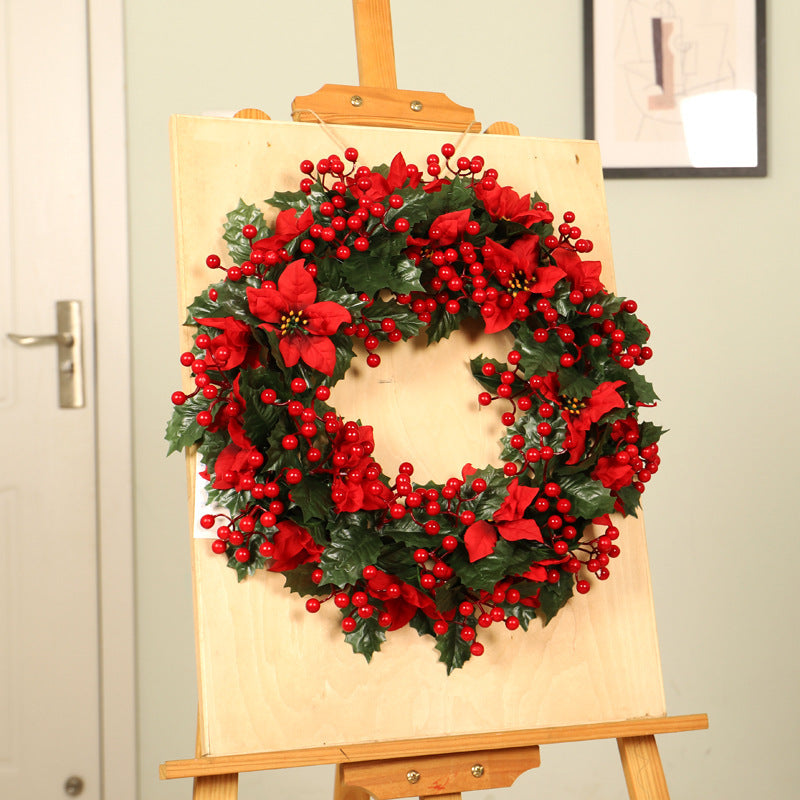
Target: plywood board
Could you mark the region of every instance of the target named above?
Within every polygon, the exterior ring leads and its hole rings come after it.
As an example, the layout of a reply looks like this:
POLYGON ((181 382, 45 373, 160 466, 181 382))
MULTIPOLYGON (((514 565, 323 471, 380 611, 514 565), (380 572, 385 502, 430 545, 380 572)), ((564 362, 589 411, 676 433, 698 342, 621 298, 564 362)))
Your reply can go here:
MULTIPOLYGON (((411 628, 395 632, 369 665, 343 641, 333 608, 308 616, 302 599, 282 588, 282 576, 263 573, 239 585, 222 558, 211 554, 208 539, 192 542, 200 699, 200 753, 212 755, 275 751, 664 716, 665 709, 644 532, 640 519, 620 521, 622 556, 613 563, 612 578, 585 596, 576 596, 546 629, 535 622, 528 633, 492 629, 481 634, 487 651, 448 678, 429 637, 422 639, 411 628)), ((204 267, 206 254, 227 252, 221 237, 225 214, 241 199, 260 204, 276 190, 295 189, 299 180, 298 163, 355 146, 364 165, 387 163, 401 149, 408 161, 424 164, 426 155, 457 135, 295 123, 179 117, 171 120, 181 321, 187 304, 215 276, 204 267)), ((382 367, 351 374, 333 397, 338 410, 375 427, 376 457, 388 473, 400 460, 411 460, 425 476, 440 480, 459 473, 465 461, 480 465, 496 459, 499 429, 489 413, 479 411, 466 361, 478 353, 508 350, 501 338, 465 336, 424 350, 410 346, 382 349, 382 367)), ((596 243, 593 255, 604 263, 606 284, 613 287, 613 269, 598 149, 595 143, 471 135, 462 140, 458 154, 481 154, 500 174, 500 182, 523 192, 538 190, 557 214, 572 209, 585 235, 596 243)))

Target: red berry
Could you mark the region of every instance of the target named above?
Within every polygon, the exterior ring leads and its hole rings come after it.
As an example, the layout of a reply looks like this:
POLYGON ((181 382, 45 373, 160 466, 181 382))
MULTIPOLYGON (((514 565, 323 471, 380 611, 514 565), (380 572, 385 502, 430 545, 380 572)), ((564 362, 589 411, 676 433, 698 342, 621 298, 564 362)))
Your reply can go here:
POLYGON ((356 628, 357 624, 356 620, 352 617, 348 616, 343 619, 341 625, 342 629, 347 633, 353 632, 356 628))
POLYGON ((212 543, 212 549, 213 553, 218 554, 222 554, 226 552, 227 546, 224 540, 219 539, 215 539, 212 543))
POLYGON ((321 605, 320 601, 316 598, 311 597, 307 600, 305 605, 306 609, 309 613, 317 613, 320 609, 321 605))
POLYGON ((246 547, 240 547, 235 550, 234 556, 235 560, 240 563, 245 563, 249 561, 250 557, 250 550, 246 547))

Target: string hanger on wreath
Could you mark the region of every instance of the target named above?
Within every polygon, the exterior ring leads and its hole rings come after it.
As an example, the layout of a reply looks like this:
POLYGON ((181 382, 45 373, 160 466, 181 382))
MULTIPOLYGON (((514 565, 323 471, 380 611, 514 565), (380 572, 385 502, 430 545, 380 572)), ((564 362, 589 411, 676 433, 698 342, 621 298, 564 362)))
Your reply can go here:
POLYGON ((388 166, 359 167, 356 149, 301 163, 298 190, 277 192, 266 202, 279 212, 272 228, 257 207, 241 201, 224 226, 228 256, 209 255, 206 266, 225 273, 189 305, 187 324, 195 327, 194 347, 180 358, 193 377, 194 391, 173 393, 174 410, 166 431, 171 451, 197 446, 212 506, 199 523, 217 534, 210 546, 244 579, 260 568, 284 574, 287 587, 305 597, 310 614, 328 602, 340 609, 345 639, 369 660, 390 632, 407 625, 432 638, 448 673, 484 651, 479 631, 496 625, 526 630, 537 615, 546 624, 571 597, 608 578, 621 546, 611 513, 634 514, 646 485, 659 466, 660 427, 640 419, 640 409, 656 404, 652 385, 637 371, 651 356, 648 327, 638 319, 636 303, 608 292, 600 279, 601 266, 569 209, 558 222, 545 200, 504 185, 481 156, 455 158, 456 146, 447 143, 419 169, 398 153, 388 166), (514 341, 503 362, 477 354, 470 363, 479 405, 497 410, 506 431, 500 443, 501 467, 456 465, 445 483, 417 482, 410 462, 388 475, 374 458, 374 433, 367 421, 345 420, 330 403, 330 388, 346 376, 354 358, 353 341, 362 340, 368 366, 378 366, 381 350, 424 333, 429 347, 459 328, 467 318, 476 321, 488 335, 508 331, 514 341))

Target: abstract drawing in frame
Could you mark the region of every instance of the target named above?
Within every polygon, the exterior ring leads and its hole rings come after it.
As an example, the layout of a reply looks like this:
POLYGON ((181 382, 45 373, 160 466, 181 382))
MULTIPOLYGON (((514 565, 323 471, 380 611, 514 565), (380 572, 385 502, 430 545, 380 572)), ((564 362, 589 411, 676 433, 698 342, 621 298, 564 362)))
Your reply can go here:
POLYGON ((766 176, 766 135, 765 0, 584 0, 585 92, 586 136, 599 141, 605 177, 766 176))

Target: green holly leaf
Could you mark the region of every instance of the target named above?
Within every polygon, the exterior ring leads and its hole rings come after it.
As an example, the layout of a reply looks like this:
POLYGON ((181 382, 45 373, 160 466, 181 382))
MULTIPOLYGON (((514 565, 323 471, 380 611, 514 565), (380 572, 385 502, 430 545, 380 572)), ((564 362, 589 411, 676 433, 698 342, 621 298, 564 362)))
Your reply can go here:
POLYGON ((429 345, 449 337, 452 332, 459 329, 460 325, 461 315, 448 313, 443 306, 438 306, 432 314, 431 320, 426 329, 429 345))
POLYGON ((373 528, 367 526, 369 515, 362 513, 339 514, 330 530, 330 542, 322 553, 319 566, 324 572, 323 580, 340 586, 356 583, 361 577, 361 573, 364 567, 375 563, 382 548, 381 540, 373 528))
POLYGON ((521 354, 519 365, 528 377, 536 374, 543 375, 558 369, 560 356, 563 352, 562 344, 556 335, 551 333, 547 341, 543 343, 535 341, 533 334, 528 328, 520 327, 517 333, 515 344, 516 348, 521 354))
POLYGON ((312 572, 319 567, 316 563, 309 563, 307 564, 302 564, 290 571, 280 573, 284 578, 284 587, 288 588, 293 592, 303 596, 312 596, 321 594, 320 587, 312 581, 311 576, 312 572))
POLYGON ((627 378, 628 386, 620 388, 620 393, 629 394, 631 406, 637 402, 648 404, 656 402, 659 399, 653 388, 652 384, 642 375, 633 369, 626 370, 622 378, 623 380, 627 378))
POLYGON ((662 435, 667 432, 667 430, 648 421, 646 421, 640 424, 640 447, 643 448, 655 443, 659 441, 662 435))
POLYGON ((461 627, 451 623, 445 633, 436 637, 435 647, 439 652, 439 661, 445 664, 448 676, 456 669, 461 668, 471 656, 469 643, 465 642, 460 635, 461 627))
POLYGON ((379 650, 386 637, 384 629, 380 627, 374 614, 365 620, 357 615, 355 617, 357 624, 355 630, 345 634, 345 641, 350 644, 354 652, 362 654, 368 662, 371 661, 372 655, 379 650))
POLYGON ((474 480, 481 478, 486 481, 486 489, 470 500, 468 508, 475 513, 477 519, 490 520, 495 511, 497 511, 508 494, 507 488, 509 483, 509 478, 499 469, 488 466, 478 470, 473 474, 467 477, 467 485, 470 486, 474 480))
POLYGON ((561 571, 559 582, 554 584, 548 583, 543 583, 539 595, 540 607, 540 611, 543 617, 543 622, 546 626, 556 614, 566 603, 573 594, 574 582, 574 575, 561 571))
POLYGON ((409 625, 416 630, 420 636, 428 635, 435 636, 433 628, 433 620, 421 611, 418 611, 410 620, 409 625))
POLYGON ((470 366, 471 372, 476 381, 484 388, 493 393, 495 393, 501 382, 500 377, 501 373, 507 369, 506 365, 493 358, 486 358, 482 354, 470 360, 470 366), (488 376, 483 373, 482 369, 485 364, 493 364, 495 368, 494 374, 488 376))
MULTIPOLYGON (((240 320, 255 328, 262 323, 262 320, 250 313, 246 293, 248 287, 255 288, 260 287, 260 280, 254 277, 248 277, 236 282, 226 281, 220 282, 209 288, 215 288, 218 296, 216 300, 210 300, 207 290, 197 297, 189 307, 186 325, 197 325, 196 319, 230 317, 240 320)), ((217 335, 220 331, 212 330, 213 335, 217 335)))
POLYGON ((440 532, 435 538, 430 536, 413 520, 411 514, 407 513, 402 519, 397 520, 390 518, 380 529, 381 536, 388 538, 411 549, 426 548, 439 544, 443 536, 440 532))
POLYGON ((575 369, 558 368, 558 375, 560 390, 561 394, 567 397, 573 397, 579 399, 588 398, 597 387, 595 381, 575 369))
POLYGON ((367 319, 379 321, 385 318, 393 319, 397 328, 403 333, 406 338, 416 336, 425 325, 419 318, 418 315, 411 310, 409 305, 401 305, 395 301, 388 301, 378 298, 370 305, 362 310, 362 315, 367 319))
POLYGON ((256 570, 265 566, 266 560, 255 552, 251 552, 251 556, 249 561, 242 563, 236 560, 232 553, 238 548, 229 547, 227 552, 229 553, 228 567, 234 569, 237 574, 237 582, 241 582, 247 578, 255 574, 256 570))
POLYGON ((478 590, 492 591, 497 583, 506 576, 525 573, 534 561, 552 556, 552 552, 544 546, 533 546, 531 542, 524 542, 521 547, 514 545, 499 537, 494 552, 487 556, 471 563, 465 551, 455 551, 450 558, 450 565, 455 570, 464 586, 478 590))
POLYGON ((515 604, 507 604, 505 607, 507 617, 512 616, 517 617, 523 630, 527 632, 530 624, 537 616, 535 608, 521 603, 515 604))
POLYGON ((168 455, 192 445, 202 439, 206 430, 196 422, 196 417, 199 412, 208 408, 209 401, 199 393, 193 397, 189 397, 183 405, 175 406, 165 432, 165 439, 169 442, 168 455))
POLYGON ((330 378, 329 385, 333 385, 343 378, 350 366, 350 364, 355 355, 350 337, 337 333, 330 337, 336 349, 336 362, 334 371, 330 378))
POLYGON ((301 214, 309 205, 313 208, 317 207, 323 202, 329 199, 328 194, 319 183, 314 183, 309 194, 300 190, 292 191, 277 192, 270 198, 265 201, 270 205, 281 210, 295 209, 301 214))
POLYGON ((456 178, 449 184, 443 185, 439 191, 428 195, 427 210, 426 216, 431 222, 438 216, 452 211, 456 211, 471 207, 475 202, 474 190, 469 185, 471 179, 461 178, 456 178))
POLYGON ((616 491, 617 498, 622 503, 625 515, 637 517, 636 511, 640 504, 641 500, 641 496, 638 490, 632 486, 626 486, 616 491))
POLYGON ((331 504, 330 487, 326 479, 318 476, 306 475, 301 482, 291 488, 292 501, 300 508, 304 522, 314 519, 325 520, 328 516, 331 504))
POLYGON ((263 403, 260 397, 262 390, 269 388, 274 389, 281 398, 289 393, 285 383, 280 374, 262 367, 254 370, 247 370, 240 373, 240 392, 245 402, 243 414, 244 427, 251 441, 255 444, 259 444, 268 440, 281 416, 279 409, 275 406, 263 403))
POLYGON ((573 516, 592 519, 607 513, 611 513, 614 509, 614 500, 609 489, 605 488, 602 484, 584 473, 577 473, 560 477, 559 481, 562 491, 562 496, 571 501, 572 507, 570 512, 573 516))
POLYGON ((223 238, 228 244, 229 255, 236 264, 240 265, 250 257, 251 249, 250 241, 242 234, 242 228, 249 224, 256 226, 257 234, 254 241, 267 238, 271 233, 260 210, 253 204, 248 205, 240 198, 237 208, 227 214, 227 221, 224 225, 225 232, 223 238))

